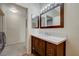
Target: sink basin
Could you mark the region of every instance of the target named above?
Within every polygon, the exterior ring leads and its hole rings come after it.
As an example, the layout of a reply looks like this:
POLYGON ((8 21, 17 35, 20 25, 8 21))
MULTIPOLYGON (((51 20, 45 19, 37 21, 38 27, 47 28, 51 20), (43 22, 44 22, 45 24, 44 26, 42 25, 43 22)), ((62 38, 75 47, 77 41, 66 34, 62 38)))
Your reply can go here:
POLYGON ((41 33, 39 32, 40 35, 47 36, 53 36, 51 34, 44 32, 41 33))

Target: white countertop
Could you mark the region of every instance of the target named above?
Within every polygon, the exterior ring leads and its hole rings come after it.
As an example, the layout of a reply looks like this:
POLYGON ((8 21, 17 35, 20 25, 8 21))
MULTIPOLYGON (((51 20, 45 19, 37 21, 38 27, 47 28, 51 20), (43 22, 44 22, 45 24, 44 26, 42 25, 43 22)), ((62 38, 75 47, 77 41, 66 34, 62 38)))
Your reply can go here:
POLYGON ((65 37, 59 37, 55 36, 51 35, 53 36, 49 35, 39 34, 38 32, 36 33, 32 32, 31 35, 41 39, 45 41, 48 41, 49 42, 57 45, 67 40, 67 38, 65 37))

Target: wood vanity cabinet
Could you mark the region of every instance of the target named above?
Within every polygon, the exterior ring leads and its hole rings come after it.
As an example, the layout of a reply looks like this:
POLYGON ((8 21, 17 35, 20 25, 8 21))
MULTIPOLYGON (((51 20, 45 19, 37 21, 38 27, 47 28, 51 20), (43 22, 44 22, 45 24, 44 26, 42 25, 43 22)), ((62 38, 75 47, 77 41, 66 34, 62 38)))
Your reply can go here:
POLYGON ((31 50, 33 54, 40 56, 65 56, 65 48, 66 50, 65 46, 65 42, 61 43, 58 45, 56 45, 52 43, 50 43, 39 38, 32 36, 31 37, 31 44, 32 42, 31 46, 31 50))

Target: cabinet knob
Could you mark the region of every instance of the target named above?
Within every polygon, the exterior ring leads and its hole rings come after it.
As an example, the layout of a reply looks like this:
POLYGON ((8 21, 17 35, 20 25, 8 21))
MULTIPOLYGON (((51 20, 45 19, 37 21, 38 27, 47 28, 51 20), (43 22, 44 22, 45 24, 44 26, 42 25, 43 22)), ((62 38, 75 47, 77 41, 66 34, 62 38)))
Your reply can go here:
POLYGON ((32 49, 35 50, 34 46, 32 49))

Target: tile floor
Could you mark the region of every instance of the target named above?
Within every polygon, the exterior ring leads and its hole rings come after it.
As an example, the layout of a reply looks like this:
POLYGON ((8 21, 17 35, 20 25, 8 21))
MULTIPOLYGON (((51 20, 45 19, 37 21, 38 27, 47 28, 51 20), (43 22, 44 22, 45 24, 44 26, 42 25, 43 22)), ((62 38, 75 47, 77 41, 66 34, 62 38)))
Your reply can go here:
POLYGON ((6 46, 0 55, 1 56, 22 56, 24 51, 25 54, 26 49, 25 51, 25 47, 24 44, 20 43, 22 44, 17 44, 6 46))

